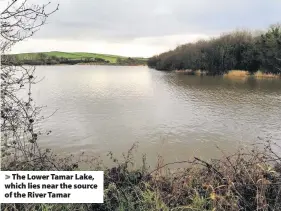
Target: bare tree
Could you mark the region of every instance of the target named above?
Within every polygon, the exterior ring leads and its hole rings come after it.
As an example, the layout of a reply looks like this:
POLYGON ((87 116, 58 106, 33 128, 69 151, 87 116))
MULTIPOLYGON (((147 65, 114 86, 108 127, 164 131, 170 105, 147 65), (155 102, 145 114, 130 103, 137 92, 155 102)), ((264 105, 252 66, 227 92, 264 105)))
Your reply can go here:
POLYGON ((43 151, 38 147, 37 140, 40 132, 35 130, 35 124, 41 119, 40 114, 41 107, 37 107, 33 101, 31 90, 32 85, 36 83, 37 79, 34 75, 35 67, 29 66, 24 66, 16 65, 11 56, 6 55, 14 45, 32 36, 41 26, 45 24, 47 18, 53 13, 59 9, 57 4, 55 8, 50 9, 50 3, 40 5, 30 4, 28 0, 11 0, 1 14, 0 22, 1 26, 1 42, 0 47, 2 56, 1 59, 1 143, 1 153, 2 159, 1 168, 11 170, 24 170, 27 168, 39 169, 47 162, 48 156, 48 150, 43 151), (38 163, 40 164, 38 168, 38 163))

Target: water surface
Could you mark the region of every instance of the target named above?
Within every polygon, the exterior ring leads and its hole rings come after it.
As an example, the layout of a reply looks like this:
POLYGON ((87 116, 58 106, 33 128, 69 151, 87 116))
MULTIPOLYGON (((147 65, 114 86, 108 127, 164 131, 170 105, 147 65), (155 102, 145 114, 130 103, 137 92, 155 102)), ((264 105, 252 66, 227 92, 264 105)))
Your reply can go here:
POLYGON ((84 151, 91 154, 104 156, 108 151, 113 151, 116 155, 120 155, 131 147, 134 142, 139 142, 138 153, 146 153, 150 164, 154 163, 159 155, 164 156, 166 162, 181 160, 189 158, 195 155, 207 159, 219 155, 216 144, 228 152, 234 151, 236 145, 251 143, 260 139, 270 139, 281 143, 281 80, 232 80, 216 77, 207 77, 187 76, 179 74, 155 71, 146 67, 83 66, 76 65, 74 66, 45 66, 37 67, 37 76, 46 78, 34 87, 34 94, 35 100, 38 104, 48 106, 44 110, 44 115, 48 115, 56 110, 58 111, 39 126, 45 130, 52 130, 50 136, 41 136, 41 145, 51 148, 62 153, 77 153, 84 151))

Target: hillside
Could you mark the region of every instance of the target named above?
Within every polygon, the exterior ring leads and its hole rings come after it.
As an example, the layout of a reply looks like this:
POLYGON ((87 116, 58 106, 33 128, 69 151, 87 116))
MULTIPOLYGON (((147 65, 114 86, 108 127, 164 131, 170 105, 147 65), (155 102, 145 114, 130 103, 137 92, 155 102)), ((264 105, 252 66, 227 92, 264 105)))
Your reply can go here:
MULTIPOLYGON (((131 65, 137 65, 146 64, 147 59, 145 58, 124 57, 124 56, 113 55, 93 53, 81 52, 66 52, 53 51, 49 52, 43 52, 29 53, 13 54, 3 56, 14 63, 26 64, 43 65, 48 64, 46 65, 55 64, 66 64, 89 63, 97 63, 101 64, 103 63, 107 64, 126 65, 126 64, 131 65)), ((4 61, 5 63, 5 58, 4 61)))

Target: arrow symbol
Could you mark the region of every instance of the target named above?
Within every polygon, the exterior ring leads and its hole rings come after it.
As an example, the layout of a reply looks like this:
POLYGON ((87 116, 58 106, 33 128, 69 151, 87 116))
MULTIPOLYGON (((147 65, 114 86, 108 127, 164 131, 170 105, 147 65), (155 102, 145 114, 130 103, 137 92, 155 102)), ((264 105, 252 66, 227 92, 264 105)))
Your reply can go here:
POLYGON ((9 179, 11 177, 9 175, 5 175, 5 179, 9 179))

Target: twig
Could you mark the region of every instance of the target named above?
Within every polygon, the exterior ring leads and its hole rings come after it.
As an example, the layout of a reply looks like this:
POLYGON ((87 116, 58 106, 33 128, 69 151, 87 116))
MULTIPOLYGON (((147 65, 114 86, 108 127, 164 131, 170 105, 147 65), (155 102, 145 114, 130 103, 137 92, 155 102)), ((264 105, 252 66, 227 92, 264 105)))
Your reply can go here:
POLYGON ((169 165, 177 164, 188 163, 192 164, 195 162, 193 161, 179 161, 177 162, 173 162, 165 164, 155 169, 146 175, 144 178, 146 178, 156 171, 157 171, 169 165))
POLYGON ((224 178, 224 177, 218 170, 213 167, 214 166, 210 164, 205 161, 202 160, 196 157, 194 157, 194 159, 204 164, 205 164, 205 166, 209 169, 213 169, 215 172, 216 173, 222 178, 224 178))

